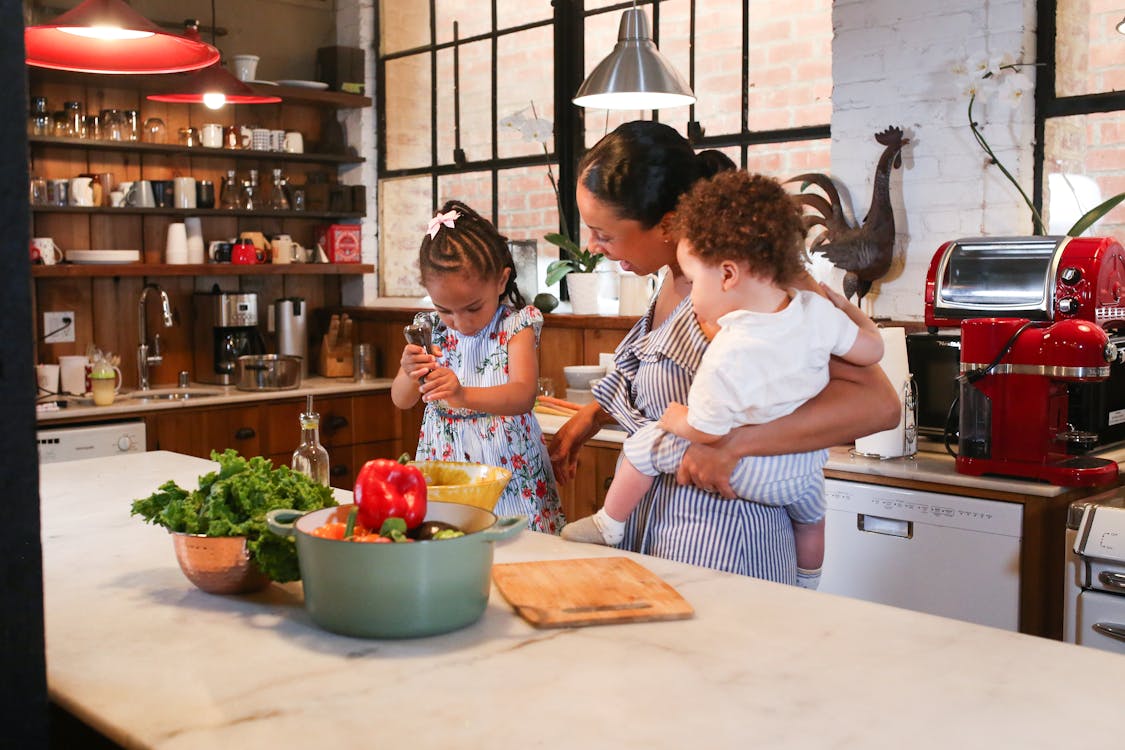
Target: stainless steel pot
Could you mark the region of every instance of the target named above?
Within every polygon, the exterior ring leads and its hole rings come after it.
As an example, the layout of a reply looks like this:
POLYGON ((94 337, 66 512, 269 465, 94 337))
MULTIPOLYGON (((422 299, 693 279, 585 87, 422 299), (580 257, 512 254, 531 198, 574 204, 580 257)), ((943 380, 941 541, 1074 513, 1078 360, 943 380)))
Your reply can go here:
POLYGON ((312 531, 328 522, 347 515, 350 505, 313 511, 302 515, 296 510, 275 510, 267 512, 267 526, 276 534, 295 537, 304 592, 305 606, 313 621, 327 630, 351 636, 370 638, 407 638, 434 635, 466 627, 481 617, 488 603, 494 542, 514 536, 527 526, 525 516, 501 516, 472 506, 440 502, 428 502, 426 519, 450 522, 465 532, 465 537, 404 543, 373 544, 313 537, 312 531))
POLYGON ((238 358, 236 368, 236 386, 238 390, 255 391, 283 390, 299 388, 301 382, 301 364, 302 358, 297 356, 268 354, 269 355, 243 355, 238 358))

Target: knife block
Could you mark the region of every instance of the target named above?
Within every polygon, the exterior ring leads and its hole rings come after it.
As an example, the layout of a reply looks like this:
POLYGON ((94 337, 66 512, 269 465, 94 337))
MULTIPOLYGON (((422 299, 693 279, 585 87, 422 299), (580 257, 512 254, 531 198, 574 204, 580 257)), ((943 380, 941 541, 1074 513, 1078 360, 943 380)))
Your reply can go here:
POLYGON ((338 342, 334 345, 330 345, 329 335, 325 335, 322 339, 318 361, 318 373, 325 377, 352 377, 354 372, 353 367, 353 344, 349 341, 338 342))

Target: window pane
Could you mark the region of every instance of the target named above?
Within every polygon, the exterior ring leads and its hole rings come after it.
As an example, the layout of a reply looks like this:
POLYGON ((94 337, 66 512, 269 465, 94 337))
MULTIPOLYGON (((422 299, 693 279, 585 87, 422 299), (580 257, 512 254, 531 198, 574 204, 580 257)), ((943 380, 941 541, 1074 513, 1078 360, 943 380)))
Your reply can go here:
MULTIPOLYGON (((498 180, 500 231, 513 240, 536 239, 545 244, 542 239, 545 234, 559 231, 558 212, 555 194, 550 183, 546 166, 539 166, 504 170, 499 173, 498 180)), ((558 171, 557 164, 552 164, 552 171, 557 179, 558 171)))
MULTIPOLYGON (((587 148, 591 147, 604 136, 623 123, 641 119, 652 119, 648 111, 584 109, 585 129, 585 144, 587 148)), ((682 134, 684 128, 678 128, 682 134)), ((665 114, 672 111, 668 110, 665 114)))
MULTIPOLYGON (((697 99, 695 107, 696 117, 708 135, 738 133, 741 127, 742 43, 740 4, 724 0, 698 0, 696 7, 696 79, 694 89, 697 99)), ((687 75, 686 69, 680 72, 687 75)))
POLYGON ((429 13, 429 2, 403 2, 399 0, 383 0, 380 4, 381 48, 382 55, 430 44, 429 13))
MULTIPOLYGON (((756 145, 749 147, 747 170, 752 173, 759 173, 782 180, 807 172, 829 173, 830 169, 830 139, 756 145)), ((737 160, 735 154, 727 153, 737 160)))
MULTIPOLYGON (((526 119, 533 119, 531 104, 537 117, 554 122, 553 97, 553 27, 542 27, 500 37, 498 41, 497 100, 497 114, 500 119, 521 111, 526 119)), ((542 142, 502 126, 498 134, 498 153, 501 158, 539 154, 543 152, 542 142)), ((548 134, 546 140, 549 150, 554 150, 554 134, 548 134)))
POLYGON ((491 221, 493 217, 492 210, 492 177, 490 172, 471 172, 440 177, 438 188, 438 202, 439 208, 446 200, 458 200, 472 208, 484 217, 491 221))
POLYGON ((533 22, 553 19, 554 10, 552 0, 520 0, 497 3, 497 28, 508 28, 533 22))
MULTIPOLYGON (((453 41, 453 22, 459 22, 458 36, 462 39, 491 32, 491 14, 488 3, 480 0, 435 0, 436 33, 438 44, 453 41)), ((426 5, 427 3, 414 0, 413 4, 426 5)))
POLYGON ((788 0, 769 0, 750 4, 749 31, 749 130, 756 131, 787 128, 829 123, 831 117, 831 0, 808 0, 799 3, 788 0))
POLYGON ((386 101, 386 165, 390 169, 431 166, 430 117, 430 55, 426 53, 388 61, 386 65, 385 97, 386 101))
MULTIPOLYGON (((1050 119, 1046 121, 1044 167, 1047 183, 1044 187, 1044 219, 1048 224, 1048 234, 1065 234, 1081 215, 1110 197, 1125 191, 1125 112, 1108 113, 1050 119)), ((1119 205, 1085 234, 1089 236, 1125 237, 1125 205, 1119 205)))
POLYGON ((390 297, 419 297, 425 293, 419 283, 417 260, 421 238, 432 212, 431 181, 429 176, 414 178, 384 179, 379 181, 379 295, 390 297))
POLYGON ((1125 86, 1125 66, 1121 66, 1124 37, 1116 31, 1116 24, 1122 20, 1123 12, 1119 4, 1095 0, 1058 0, 1056 18, 1057 23, 1056 44, 1056 96, 1067 96, 1123 90, 1125 86))
MULTIPOLYGON (((460 129, 461 146, 469 161, 487 160, 492 158, 491 139, 491 42, 484 41, 459 45, 460 129)), ((452 48, 438 52, 438 164, 454 164, 454 150, 456 143, 455 115, 454 52, 452 48)))

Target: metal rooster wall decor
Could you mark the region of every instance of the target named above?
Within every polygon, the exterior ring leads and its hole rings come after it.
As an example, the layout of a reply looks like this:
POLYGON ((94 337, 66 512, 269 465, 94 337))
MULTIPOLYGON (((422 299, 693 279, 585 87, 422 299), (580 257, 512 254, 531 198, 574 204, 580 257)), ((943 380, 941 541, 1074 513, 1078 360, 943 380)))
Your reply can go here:
POLYGON ((859 304, 875 282, 884 276, 891 267, 895 234, 894 218, 889 192, 891 170, 901 166, 901 148, 909 142, 899 127, 889 127, 875 136, 876 141, 885 146, 875 171, 872 200, 867 214, 859 226, 850 225, 836 188, 829 176, 819 173, 805 173, 792 178, 786 182, 801 183, 801 192, 793 196, 798 202, 812 210, 805 218, 806 232, 816 226, 823 226, 825 230, 812 241, 810 252, 824 255, 835 266, 844 271, 843 293, 848 299, 855 295, 859 304), (826 194, 802 192, 813 184, 826 194))

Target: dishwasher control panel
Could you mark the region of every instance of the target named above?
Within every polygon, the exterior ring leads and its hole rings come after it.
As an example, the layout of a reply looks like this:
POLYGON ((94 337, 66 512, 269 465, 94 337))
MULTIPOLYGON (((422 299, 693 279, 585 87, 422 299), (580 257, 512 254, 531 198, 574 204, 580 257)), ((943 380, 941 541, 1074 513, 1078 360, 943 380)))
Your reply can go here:
POLYGON ((144 421, 133 421, 103 424, 40 429, 37 433, 39 464, 45 464, 89 458, 112 456, 127 453, 145 452, 146 448, 146 435, 144 421))

